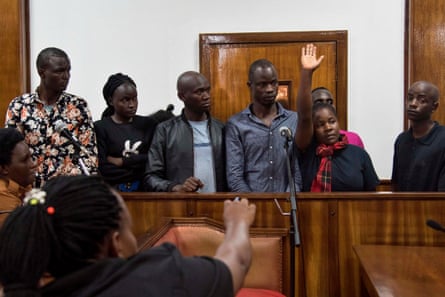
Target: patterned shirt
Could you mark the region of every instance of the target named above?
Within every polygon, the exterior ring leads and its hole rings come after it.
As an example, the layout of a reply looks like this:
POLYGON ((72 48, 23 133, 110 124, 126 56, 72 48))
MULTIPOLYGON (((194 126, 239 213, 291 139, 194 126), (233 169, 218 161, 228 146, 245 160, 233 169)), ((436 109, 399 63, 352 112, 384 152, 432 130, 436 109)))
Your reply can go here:
MULTIPOLYGON (((280 135, 280 127, 288 127, 292 132, 292 139, 297 127, 297 113, 285 109, 277 102, 278 109, 278 113, 272 122, 271 126, 267 127, 264 123, 251 112, 250 106, 239 113, 231 117, 226 124, 226 147, 227 165, 226 170, 229 189, 235 192, 289 192, 289 187, 287 169, 287 160, 286 151, 284 147, 286 138, 280 135)), ((288 154, 291 158, 291 169, 294 181, 296 192, 300 191, 302 183, 301 175, 296 155, 296 149, 293 140, 289 144, 288 154)))
POLYGON ((5 127, 11 127, 16 128, 25 136, 25 141, 30 148, 34 160, 38 165, 34 187, 41 187, 45 181, 54 176, 61 175, 77 175, 83 173, 79 161, 79 156, 85 164, 90 173, 97 173, 97 168, 98 164, 96 139, 94 131, 92 117, 85 100, 74 95, 63 92, 55 104, 46 106, 37 93, 27 94, 14 98, 8 106, 5 123, 5 127), (85 149, 78 153, 76 147, 65 137, 55 130, 55 122, 62 121, 73 136, 77 138, 80 143, 85 149))

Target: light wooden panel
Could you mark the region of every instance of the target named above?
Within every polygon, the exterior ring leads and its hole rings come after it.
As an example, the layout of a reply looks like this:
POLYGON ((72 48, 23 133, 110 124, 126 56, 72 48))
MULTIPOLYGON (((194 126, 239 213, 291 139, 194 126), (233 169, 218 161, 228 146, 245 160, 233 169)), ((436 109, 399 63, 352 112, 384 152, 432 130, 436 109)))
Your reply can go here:
POLYGON ((427 198, 411 200, 393 200, 389 198, 382 200, 346 201, 339 200, 339 213, 338 220, 339 236, 338 241, 339 249, 339 264, 341 296, 359 296, 361 286, 350 286, 351 282, 360 284, 359 263, 357 257, 352 251, 352 246, 363 244, 377 244, 414 246, 435 245, 445 245, 445 235, 426 226, 426 220, 432 218, 441 222, 445 222, 445 205, 443 200, 431 200, 427 198))
POLYGON ((209 78, 212 88, 212 115, 225 122, 229 117, 245 108, 251 101, 249 90, 247 84, 249 67, 252 62, 261 58, 265 58, 271 61, 277 69, 280 81, 290 82, 291 90, 289 101, 289 108, 296 111, 296 97, 300 76, 300 62, 301 48, 308 43, 315 43, 319 50, 319 54, 325 56, 324 62, 314 75, 313 87, 324 86, 331 90, 337 99, 336 104, 340 124, 343 128, 347 128, 347 72, 347 31, 326 31, 322 32, 290 32, 256 33, 204 34, 200 34, 200 71, 209 78))
MULTIPOLYGON (((445 1, 441 0, 406 0, 406 19, 405 52, 405 99, 408 87, 415 81, 426 80, 431 82, 438 86, 441 94, 441 104, 438 111, 434 115, 434 119, 438 121, 442 124, 445 124, 445 29, 445 1)), ((405 127, 407 127, 407 119, 405 114, 405 127)))
POLYGON ((0 76, 0 127, 3 127, 7 107, 10 101, 15 97, 29 90, 29 71, 28 26, 28 0, 0 0, 0 63, 1 67, 0 76))

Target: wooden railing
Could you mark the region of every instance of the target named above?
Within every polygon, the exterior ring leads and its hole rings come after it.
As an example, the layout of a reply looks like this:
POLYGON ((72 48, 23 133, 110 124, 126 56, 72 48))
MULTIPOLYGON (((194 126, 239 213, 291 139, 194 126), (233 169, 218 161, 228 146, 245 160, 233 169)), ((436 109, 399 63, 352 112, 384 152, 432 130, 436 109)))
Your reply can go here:
MULTIPOLYGON (((445 246, 445 234, 428 228, 424 222, 429 218, 445 223, 445 193, 356 192, 337 192, 324 194, 308 193, 297 194, 298 221, 301 238, 301 245, 295 248, 295 278, 296 296, 307 297, 341 296, 345 297, 360 296, 361 291, 359 273, 359 262, 353 251, 352 246, 362 244, 376 244, 445 246)), ((134 231, 137 236, 144 235, 164 217, 208 217, 222 221, 223 203, 224 199, 232 199, 238 194, 232 193, 198 194, 161 193, 125 193, 124 198, 133 217, 134 231)), ((279 227, 290 228, 290 218, 281 215, 274 201, 275 198, 285 211, 289 211, 288 193, 250 193, 238 195, 247 198, 258 207, 254 227, 279 227)), ((283 281, 290 282, 288 277, 283 281)))

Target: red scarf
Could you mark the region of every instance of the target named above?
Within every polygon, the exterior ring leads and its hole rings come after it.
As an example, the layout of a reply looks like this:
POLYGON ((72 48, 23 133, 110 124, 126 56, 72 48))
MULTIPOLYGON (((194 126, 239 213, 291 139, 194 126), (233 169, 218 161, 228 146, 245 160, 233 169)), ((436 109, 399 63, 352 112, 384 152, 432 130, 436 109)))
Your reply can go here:
POLYGON ((332 156, 335 150, 340 150, 346 147, 348 143, 348 138, 344 135, 340 135, 340 141, 338 141, 332 145, 320 144, 316 149, 316 155, 322 158, 321 160, 318 171, 312 183, 311 192, 331 192, 331 185, 332 179, 331 174, 332 156))

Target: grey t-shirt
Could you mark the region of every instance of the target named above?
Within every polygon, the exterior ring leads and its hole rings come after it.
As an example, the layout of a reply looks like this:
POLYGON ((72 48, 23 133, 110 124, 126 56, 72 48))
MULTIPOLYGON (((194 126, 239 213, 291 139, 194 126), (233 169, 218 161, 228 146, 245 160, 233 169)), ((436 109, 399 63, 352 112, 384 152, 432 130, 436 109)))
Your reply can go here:
POLYGON ((215 181, 215 176, 213 160, 212 147, 209 135, 208 126, 208 121, 206 120, 204 121, 189 121, 190 124, 193 130, 194 154, 194 176, 200 179, 204 185, 198 192, 216 192, 215 181))

